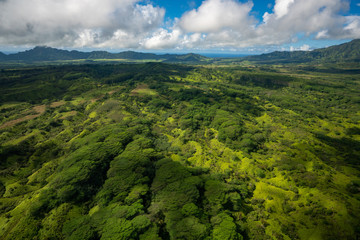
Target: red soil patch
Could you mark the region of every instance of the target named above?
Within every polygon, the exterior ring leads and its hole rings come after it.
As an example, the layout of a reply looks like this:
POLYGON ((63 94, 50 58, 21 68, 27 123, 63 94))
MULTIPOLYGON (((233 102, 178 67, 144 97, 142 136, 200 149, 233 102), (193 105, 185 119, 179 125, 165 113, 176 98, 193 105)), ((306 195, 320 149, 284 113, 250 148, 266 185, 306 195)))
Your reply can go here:
POLYGON ((7 122, 0 126, 0 130, 1 129, 14 126, 15 125, 22 122, 34 119, 40 116, 45 112, 46 108, 46 106, 44 105, 38 105, 40 106, 36 106, 31 109, 37 113, 34 115, 28 115, 24 117, 7 122))
POLYGON ((41 105, 33 107, 33 110, 39 114, 40 114, 40 115, 44 113, 46 109, 46 106, 44 105, 41 105))
POLYGON ((59 119, 65 119, 69 117, 77 115, 77 111, 72 111, 68 112, 64 115, 66 116, 64 116, 59 119))
POLYGON ((146 89, 148 89, 148 85, 146 84, 142 84, 138 85, 135 89, 132 90, 130 95, 133 96, 135 96, 139 94, 139 90, 146 89))
POLYGON ((97 101, 102 99, 105 95, 101 95, 97 98, 91 99, 91 103, 93 103, 97 101))
POLYGON ((63 101, 57 101, 59 102, 54 102, 50 104, 51 109, 52 108, 55 108, 63 105, 67 102, 63 101))

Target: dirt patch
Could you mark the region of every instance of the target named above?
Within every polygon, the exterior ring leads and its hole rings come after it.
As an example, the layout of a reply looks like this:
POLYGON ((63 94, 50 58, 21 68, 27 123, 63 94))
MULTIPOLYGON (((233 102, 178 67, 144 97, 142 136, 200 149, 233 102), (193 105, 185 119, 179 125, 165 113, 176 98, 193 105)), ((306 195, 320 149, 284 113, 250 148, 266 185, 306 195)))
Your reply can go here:
POLYGON ((44 105, 40 105, 33 107, 32 111, 36 112, 36 114, 28 115, 24 117, 7 122, 0 126, 0 130, 1 129, 14 126, 15 125, 22 122, 34 119, 40 116, 45 112, 46 108, 46 106, 44 105))
POLYGON ((77 115, 77 111, 71 111, 66 113, 65 112, 64 116, 63 116, 59 119, 65 119, 69 117, 77 115))
POLYGON ((41 105, 33 107, 33 109, 36 113, 37 111, 37 114, 41 114, 40 115, 44 113, 46 109, 46 105, 41 105))
POLYGON ((59 102, 54 102, 50 104, 51 109, 52 108, 55 108, 63 105, 67 102, 63 101, 57 101, 59 102))
POLYGON ((131 91, 130 95, 133 96, 141 96, 148 95, 153 96, 157 95, 157 92, 155 90, 149 89, 148 85, 146 84, 141 84, 136 87, 136 88, 131 91))
POLYGON ((105 95, 100 95, 99 97, 91 99, 91 101, 90 99, 91 103, 93 103, 102 99, 102 97, 103 99, 105 95))
POLYGON ((115 89, 108 92, 106 92, 110 95, 112 95, 117 92, 120 91, 120 90, 126 88, 123 86, 119 86, 115 88, 115 89))
POLYGON ((95 99, 91 99, 90 102, 93 103, 94 103, 100 100, 102 98, 93 98, 95 99))

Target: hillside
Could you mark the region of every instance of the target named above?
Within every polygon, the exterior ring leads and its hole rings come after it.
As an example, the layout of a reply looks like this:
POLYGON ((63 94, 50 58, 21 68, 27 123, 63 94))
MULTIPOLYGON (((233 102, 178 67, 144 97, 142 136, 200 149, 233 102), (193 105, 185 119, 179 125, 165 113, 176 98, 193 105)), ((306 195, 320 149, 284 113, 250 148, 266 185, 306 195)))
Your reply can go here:
POLYGON ((360 117, 360 75, 352 72, 343 74, 339 71, 310 71, 302 65, 204 67, 153 62, 144 64, 85 64, 1 69, 0 81, 0 240, 28 239, 91 240, 97 239, 186 240, 265 240, 270 239, 299 240, 360 239, 360 117))
POLYGON ((325 48, 312 50, 313 51, 303 51, 281 52, 274 52, 272 53, 246 57, 245 59, 251 61, 255 61, 265 63, 274 63, 278 62, 283 63, 296 63, 319 62, 347 62, 345 61, 360 62, 360 39, 357 39, 350 42, 325 48))

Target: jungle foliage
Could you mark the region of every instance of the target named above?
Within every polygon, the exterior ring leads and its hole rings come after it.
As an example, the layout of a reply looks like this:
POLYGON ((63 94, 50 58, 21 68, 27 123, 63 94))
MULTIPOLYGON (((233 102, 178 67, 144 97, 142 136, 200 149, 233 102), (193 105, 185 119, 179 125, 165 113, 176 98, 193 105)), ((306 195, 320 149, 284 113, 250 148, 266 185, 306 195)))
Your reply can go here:
MULTIPOLYGON (((359 226, 360 212, 360 76, 342 66, 312 65, 222 66, 190 66, 159 63, 141 64, 93 64, 1 69, 0 77, 0 239, 165 239, 355 239, 360 238, 359 226)), ((359 65, 350 66, 359 70, 359 65)))

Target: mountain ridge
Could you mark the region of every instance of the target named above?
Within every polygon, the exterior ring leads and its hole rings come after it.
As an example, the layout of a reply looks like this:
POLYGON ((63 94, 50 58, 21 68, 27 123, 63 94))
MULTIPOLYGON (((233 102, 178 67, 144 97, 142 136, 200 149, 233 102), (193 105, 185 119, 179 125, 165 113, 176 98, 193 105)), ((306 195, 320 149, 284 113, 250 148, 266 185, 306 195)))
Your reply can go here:
POLYGON ((165 54, 159 55, 152 53, 146 53, 131 51, 127 51, 116 53, 112 53, 105 51, 101 51, 83 52, 75 50, 70 51, 44 46, 36 46, 35 48, 21 52, 7 55, 1 52, 0 53, 0 61, 11 61, 34 62, 50 61, 73 60, 78 60, 113 59, 138 60, 161 60, 165 62, 191 62, 206 61, 207 57, 192 53, 186 54, 165 54))
POLYGON ((311 51, 277 51, 270 53, 252 56, 245 57, 245 59, 251 61, 255 61, 265 63, 281 62, 296 63, 302 63, 318 61, 322 62, 347 61, 353 61, 360 62, 360 39, 356 39, 349 42, 324 48, 315 49, 311 51))
MULTIPOLYGON (((31 62, 61 61, 72 60, 88 60, 105 59, 109 60, 116 59, 120 59, 132 61, 146 60, 159 61, 169 63, 207 63, 216 62, 215 58, 211 58, 198 54, 191 53, 185 54, 162 54, 146 53, 131 51, 125 51, 117 53, 112 53, 105 51, 101 51, 83 52, 75 50, 70 51, 44 46, 37 46, 35 48, 21 52, 7 55, 1 52, 0 53, 0 62, 22 62, 26 63, 31 62)), ((272 63, 299 63, 322 62, 336 62, 340 61, 345 62, 351 61, 360 62, 360 39, 356 39, 349 42, 324 48, 315 49, 311 51, 276 51, 271 53, 235 58, 241 61, 254 61, 254 62, 267 64, 272 63)))

